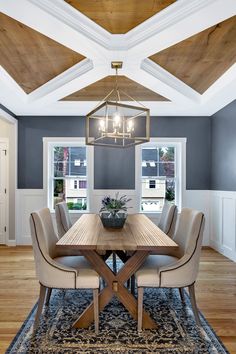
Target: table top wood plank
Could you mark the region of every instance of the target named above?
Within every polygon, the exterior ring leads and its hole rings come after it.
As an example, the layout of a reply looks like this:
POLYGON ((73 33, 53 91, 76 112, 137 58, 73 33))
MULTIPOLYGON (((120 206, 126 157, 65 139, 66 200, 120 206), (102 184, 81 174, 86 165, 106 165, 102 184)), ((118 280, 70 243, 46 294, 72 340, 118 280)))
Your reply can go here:
POLYGON ((96 214, 83 214, 75 223, 57 243, 57 246, 64 246, 64 247, 68 246, 73 248, 84 249, 92 249, 97 250, 97 242, 99 231, 100 224, 100 220, 98 219, 96 214))
POLYGON ((178 245, 153 223, 148 217, 143 214, 135 214, 129 215, 123 228, 121 229, 110 229, 104 228, 100 219, 99 215, 93 214, 83 214, 79 219, 58 242, 56 246, 63 247, 75 248, 83 250, 127 250, 134 251, 138 250, 161 251, 178 248, 178 245))
POLYGON ((101 224, 101 228, 99 232, 99 236, 97 242, 97 249, 100 250, 133 250, 133 251, 137 249, 137 245, 134 238, 131 230, 130 229, 130 225, 126 222, 123 228, 119 229, 107 229, 103 227, 102 222, 101 224))
POLYGON ((137 245, 137 249, 142 250, 157 248, 176 247, 176 243, 168 236, 158 227, 147 217, 143 214, 133 214, 128 220, 130 227, 132 233, 135 239, 137 245))

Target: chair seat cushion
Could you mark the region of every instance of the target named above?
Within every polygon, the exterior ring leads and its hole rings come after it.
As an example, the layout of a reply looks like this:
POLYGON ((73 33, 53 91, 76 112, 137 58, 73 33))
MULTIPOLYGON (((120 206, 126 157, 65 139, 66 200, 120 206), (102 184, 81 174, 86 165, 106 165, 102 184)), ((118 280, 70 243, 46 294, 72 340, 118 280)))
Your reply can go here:
POLYGON ((135 275, 138 287, 159 287, 159 270, 162 266, 166 266, 174 263, 179 259, 176 257, 164 255, 149 255, 146 260, 139 270, 137 271, 135 275))
POLYGON ((58 257, 54 258, 55 261, 65 266, 73 268, 77 270, 78 271, 78 275, 76 281, 76 288, 99 288, 99 276, 96 271, 92 269, 92 267, 88 261, 82 256, 66 256, 62 257, 58 257))

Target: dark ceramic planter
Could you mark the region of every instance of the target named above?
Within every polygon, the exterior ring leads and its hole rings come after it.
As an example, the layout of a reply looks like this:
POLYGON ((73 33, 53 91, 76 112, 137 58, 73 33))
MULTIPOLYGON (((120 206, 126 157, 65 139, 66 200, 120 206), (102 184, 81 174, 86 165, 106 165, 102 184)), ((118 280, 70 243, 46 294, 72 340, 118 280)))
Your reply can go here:
POLYGON ((123 227, 127 217, 127 214, 123 212, 101 212, 100 214, 100 218, 104 227, 107 228, 119 229, 123 227))

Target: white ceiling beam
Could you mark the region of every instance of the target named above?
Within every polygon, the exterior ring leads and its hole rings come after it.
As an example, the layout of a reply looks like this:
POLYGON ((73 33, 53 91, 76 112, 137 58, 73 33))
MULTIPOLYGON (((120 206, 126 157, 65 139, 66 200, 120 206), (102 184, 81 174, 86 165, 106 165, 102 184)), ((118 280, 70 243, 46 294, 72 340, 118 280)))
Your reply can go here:
POLYGON ((149 59, 142 60, 140 74, 144 71, 149 76, 142 74, 142 79, 147 81, 148 86, 148 81, 152 80, 153 84, 152 85, 152 90, 163 95, 165 97, 169 99, 173 102, 179 103, 181 101, 193 101, 193 103, 200 103, 201 99, 201 95, 189 86, 167 71, 149 59))
MULTIPOLYGON (((26 105, 22 108, 20 112, 14 112, 18 115, 24 115, 37 116, 41 115, 56 116, 84 116, 94 108, 100 102, 96 101, 58 101, 60 102, 55 102, 48 105, 44 105, 39 108, 35 105, 26 105)), ((151 116, 205 116, 207 115, 203 108, 199 106, 185 105, 179 105, 172 102, 158 102, 142 101, 142 104, 150 109, 151 116)), ((133 104, 133 101, 127 102, 125 103, 129 104, 133 104)))
POLYGON ((129 43, 129 55, 130 59, 139 57, 142 60, 192 36, 236 14, 236 0, 208 0, 180 0, 165 9, 127 33, 126 38, 129 43))
POLYGON ((6 0, 8 1, 0 0, 0 10, 7 15, 17 20, 50 38, 63 45, 89 58, 94 57, 100 58, 102 61, 107 56, 108 52, 97 39, 95 41, 95 33, 100 40, 101 32, 105 35, 105 34, 102 28, 74 9, 72 16, 71 13, 71 7, 63 1, 53 0, 36 0, 38 1, 30 0, 6 0))
MULTIPOLYGON (((38 88, 28 95, 28 103, 45 98, 49 99, 54 101, 59 99, 68 95, 73 92, 76 88, 77 81, 80 80, 81 85, 87 85, 87 81, 85 75, 87 73, 94 69, 93 62, 89 59, 84 59, 84 60, 76 64, 70 68, 38 88)), ((94 72, 93 70, 92 74, 93 76, 94 72)))
POLYGON ((12 111, 15 112, 15 109, 20 110, 22 106, 26 105, 27 101, 27 95, 23 90, 16 82, 7 72, 0 64, 0 103, 1 103, 7 107, 12 111))
POLYGON ((0 10, 4 13, 88 58, 62 73, 28 95, 19 86, 4 69, 0 67, 0 101, 18 115, 22 114, 75 115, 86 114, 97 102, 75 102, 57 101, 66 96, 81 89, 115 72, 110 67, 111 60, 122 60, 124 64, 119 74, 124 75, 153 91, 171 100, 171 102, 145 102, 146 106, 150 107, 152 115, 208 115, 231 100, 235 97, 231 89, 236 87, 232 75, 233 71, 224 75, 209 89, 202 96, 187 85, 153 62, 146 58, 152 54, 156 53, 236 14, 236 0, 227 0, 227 6, 224 0, 179 0, 173 4, 124 35, 112 35, 68 4, 61 0, 0 0, 0 10))
POLYGON ((86 72, 79 73, 79 70, 70 70, 74 68, 72 68, 62 74, 58 76, 41 87, 33 92, 29 96, 28 105, 32 105, 39 108, 45 105, 53 103, 71 94, 88 86, 96 81, 100 80, 106 76, 107 72, 106 67, 95 67, 97 68, 92 68, 86 72))
POLYGON ((208 115, 212 115, 234 100, 236 99, 236 63, 231 68, 224 73, 202 96, 202 103, 206 109, 208 115))

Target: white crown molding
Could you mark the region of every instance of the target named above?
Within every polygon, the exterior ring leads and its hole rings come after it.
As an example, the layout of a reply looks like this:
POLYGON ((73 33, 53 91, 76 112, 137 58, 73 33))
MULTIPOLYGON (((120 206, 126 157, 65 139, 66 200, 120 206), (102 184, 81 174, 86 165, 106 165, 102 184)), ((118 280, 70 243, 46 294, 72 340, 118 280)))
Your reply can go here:
MULTIPOLYGON (((50 94, 65 86, 65 85, 70 84, 75 80, 81 79, 81 75, 82 76, 93 69, 94 68, 93 63, 90 59, 85 59, 80 62, 62 73, 51 80, 34 91, 28 95, 28 102, 31 102, 37 100, 50 94)), ((66 97, 64 95, 64 93, 62 97, 66 97)), ((68 94, 72 93, 70 92, 70 90, 68 94)))
MULTIPOLYGON (((164 84, 176 91, 177 97, 177 103, 180 98, 179 96, 180 94, 183 96, 184 100, 190 100, 195 102, 196 103, 200 103, 201 101, 201 95, 189 86, 167 71, 149 59, 144 59, 141 64, 141 69, 163 83, 164 84)), ((167 97, 169 98, 173 101, 175 101, 175 94, 174 97, 167 97)))
POLYGON ((15 124, 17 123, 17 119, 15 119, 12 115, 8 113, 4 110, 1 107, 0 109, 0 118, 6 121, 11 124, 15 124))
POLYGON ((132 35, 132 31, 134 34, 134 42, 129 50, 130 58, 134 58, 137 56, 142 59, 146 58, 167 48, 188 38, 236 14, 236 0, 227 0, 227 6, 225 6, 225 0, 181 0, 176 2, 129 32, 127 35, 132 35))
POLYGON ((64 1, 58 0, 28 0, 28 1, 42 9, 57 18, 62 22, 72 27, 78 32, 82 34, 86 37, 97 43, 105 48, 109 49, 109 42, 112 36, 108 31, 98 25, 93 21, 77 10, 64 1))
POLYGON ((202 101, 207 110, 208 115, 212 115, 236 99, 236 63, 231 68, 222 75, 208 90, 204 93, 202 101))
POLYGON ((129 44, 128 47, 129 49, 165 30, 168 27, 173 26, 180 21, 185 18, 189 16, 212 3, 217 0, 191 0, 193 1, 185 0, 177 1, 169 6, 163 10, 142 23, 138 26, 132 29, 125 35, 127 40, 129 44))
POLYGON ((170 100, 172 102, 145 102, 146 106, 150 107, 152 115, 211 115, 230 101, 236 98, 234 81, 236 76, 234 68, 231 68, 202 95, 197 92, 177 78, 147 58, 151 55, 160 51, 236 14, 236 0, 227 0, 227 7, 224 0, 179 0, 155 15, 127 33, 120 35, 111 34, 68 4, 62 0, 0 0, 0 10, 9 16, 38 31, 61 44, 83 55, 87 58, 65 71, 28 95, 21 88, 1 66, 0 69, 0 102, 19 115, 82 115, 95 105, 95 102, 76 102, 58 101, 63 98, 115 72, 109 67, 112 60, 123 60, 123 68, 119 73, 124 75, 170 100))
MULTIPOLYGON (((72 15, 71 21, 64 19, 67 18, 67 13, 58 8, 55 14, 53 10, 54 1, 42 0, 33 1, 29 0, 12 0, 4 1, 0 0, 0 10, 4 13, 28 26, 52 39, 65 46, 85 56, 90 58, 94 56, 103 59, 107 56, 107 50, 102 46, 90 38, 95 31, 91 31, 91 36, 75 26, 76 21, 72 15), (49 3, 52 7, 41 6, 44 2, 49 3), (59 15, 61 12, 61 18, 59 15)), ((91 27, 96 27, 98 34, 102 27, 100 27, 94 23, 91 27)), ((84 17, 91 26, 92 21, 82 15, 79 17, 84 17)), ((82 20, 81 19, 77 19, 78 23, 82 20)), ((61 1, 62 5, 65 1, 61 1)))

